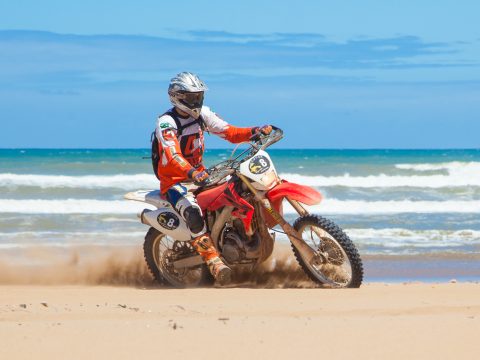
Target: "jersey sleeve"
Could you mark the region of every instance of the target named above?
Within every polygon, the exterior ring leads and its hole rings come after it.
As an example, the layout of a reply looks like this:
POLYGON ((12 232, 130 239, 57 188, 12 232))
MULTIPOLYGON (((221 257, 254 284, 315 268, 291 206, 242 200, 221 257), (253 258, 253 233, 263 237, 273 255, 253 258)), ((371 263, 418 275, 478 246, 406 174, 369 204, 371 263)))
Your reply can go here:
POLYGON ((208 131, 230 142, 234 143, 238 143, 248 141, 254 132, 254 128, 250 127, 245 128, 232 126, 225 121, 208 107, 204 106, 202 110, 201 114, 204 120, 208 131))
POLYGON ((194 170, 195 170, 183 156, 180 147, 177 137, 177 128, 174 120, 169 115, 165 115, 158 118, 155 132, 158 142, 160 158, 159 165, 159 172, 161 172, 163 168, 168 168, 168 173, 180 176, 190 177, 194 170))

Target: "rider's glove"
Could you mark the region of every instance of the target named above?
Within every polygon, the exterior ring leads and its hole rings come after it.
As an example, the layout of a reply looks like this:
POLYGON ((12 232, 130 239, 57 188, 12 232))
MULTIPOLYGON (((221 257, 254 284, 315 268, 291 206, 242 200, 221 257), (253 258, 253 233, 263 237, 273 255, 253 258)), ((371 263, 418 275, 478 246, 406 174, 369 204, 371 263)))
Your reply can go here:
POLYGON ((272 126, 270 125, 265 125, 260 128, 260 132, 265 135, 267 135, 271 133, 272 131, 272 126))
POLYGON ((199 183, 205 180, 209 177, 209 174, 205 171, 194 171, 191 176, 191 177, 194 181, 199 183))
POLYGON ((270 134, 272 130, 272 126, 270 125, 265 125, 261 127, 257 127, 253 128, 252 134, 254 135, 263 134, 261 135, 266 135, 270 134))

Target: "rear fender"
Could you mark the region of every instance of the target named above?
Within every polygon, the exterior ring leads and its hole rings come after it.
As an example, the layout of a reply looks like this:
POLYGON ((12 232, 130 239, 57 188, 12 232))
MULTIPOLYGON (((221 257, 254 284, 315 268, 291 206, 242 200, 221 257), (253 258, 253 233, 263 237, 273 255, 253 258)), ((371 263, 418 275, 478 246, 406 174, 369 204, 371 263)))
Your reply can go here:
POLYGON ((162 207, 166 207, 170 206, 168 201, 166 199, 160 192, 159 190, 140 190, 128 193, 124 195, 124 198, 128 200, 132 200, 147 203, 152 205, 158 208, 162 207))

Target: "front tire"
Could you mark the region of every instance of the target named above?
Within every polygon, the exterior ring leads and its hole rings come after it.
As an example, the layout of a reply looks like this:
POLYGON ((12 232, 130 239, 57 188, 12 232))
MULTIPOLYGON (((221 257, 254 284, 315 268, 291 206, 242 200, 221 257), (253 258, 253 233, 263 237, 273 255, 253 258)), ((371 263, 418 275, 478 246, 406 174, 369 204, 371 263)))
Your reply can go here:
POLYGON ((170 286, 178 288, 193 287, 211 284, 212 278, 208 269, 205 264, 180 271, 173 268, 173 261, 178 259, 179 256, 188 256, 192 254, 196 254, 193 249, 189 249, 189 243, 176 241, 167 236, 151 226, 145 237, 145 241, 143 247, 145 260, 148 268, 156 282, 162 285, 170 286))
POLYGON ((359 254, 354 244, 338 225, 328 219, 314 215, 306 215, 297 219, 293 225, 296 231, 301 235, 303 240, 318 254, 315 261, 308 263, 303 259, 299 251, 292 245, 293 251, 298 262, 304 271, 314 282, 332 287, 340 287, 357 288, 361 285, 363 278, 363 265, 359 254))

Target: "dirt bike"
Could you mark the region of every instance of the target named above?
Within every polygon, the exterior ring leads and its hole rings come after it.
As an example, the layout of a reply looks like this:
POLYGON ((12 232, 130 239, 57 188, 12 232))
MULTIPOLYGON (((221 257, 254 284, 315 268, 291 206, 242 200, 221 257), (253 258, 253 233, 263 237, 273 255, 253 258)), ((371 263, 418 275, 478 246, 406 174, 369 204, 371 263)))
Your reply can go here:
MULTIPOLYGON (((265 149, 283 138, 283 130, 275 127, 269 135, 257 135, 248 142, 247 148, 239 151, 237 146, 229 159, 208 168, 209 177, 194 192, 215 246, 225 263, 233 269, 242 266, 254 267, 265 261, 272 253, 274 246, 274 232, 279 226, 290 240, 294 255, 303 270, 313 282, 332 287, 360 287, 363 277, 363 265, 356 247, 342 229, 333 222, 321 216, 310 214, 302 204, 313 205, 321 202, 321 194, 314 189, 280 179, 271 158, 265 149), (283 203, 285 199, 300 215, 291 225, 283 218, 283 203)), ((140 221, 150 227, 145 237, 144 254, 147 265, 157 282, 175 287, 186 287, 203 285, 214 282, 207 267, 191 245, 191 234, 184 220, 158 190, 132 192, 125 195, 126 199, 144 202, 156 206, 156 210, 144 209, 139 215, 140 221)))

